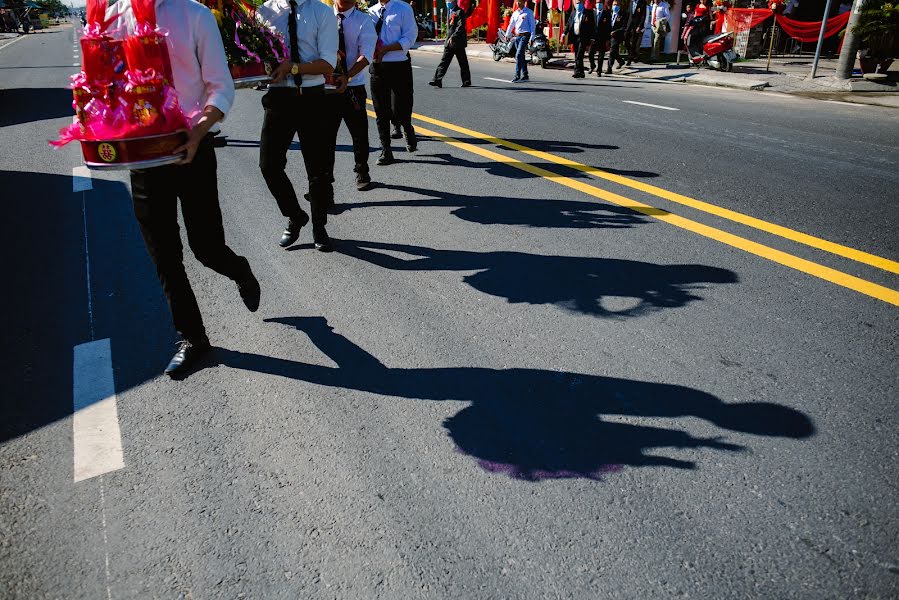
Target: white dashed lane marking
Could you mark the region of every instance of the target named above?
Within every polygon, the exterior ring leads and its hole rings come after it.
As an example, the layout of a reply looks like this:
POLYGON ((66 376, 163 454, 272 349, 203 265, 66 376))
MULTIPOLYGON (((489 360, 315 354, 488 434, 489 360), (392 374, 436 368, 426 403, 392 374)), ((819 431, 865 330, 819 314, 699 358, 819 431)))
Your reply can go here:
POLYGON ((634 101, 622 100, 622 102, 637 105, 655 108, 664 110, 673 111, 678 111, 681 109, 676 108, 659 105, 653 104, 634 101))
POLYGON ((92 190, 92 177, 89 169, 85 166, 80 166, 72 169, 72 179, 73 193, 82 192, 92 190))
POLYGON ((124 463, 112 367, 110 339, 106 338, 75 346, 73 366, 73 410, 74 481, 78 482, 123 468, 124 463))

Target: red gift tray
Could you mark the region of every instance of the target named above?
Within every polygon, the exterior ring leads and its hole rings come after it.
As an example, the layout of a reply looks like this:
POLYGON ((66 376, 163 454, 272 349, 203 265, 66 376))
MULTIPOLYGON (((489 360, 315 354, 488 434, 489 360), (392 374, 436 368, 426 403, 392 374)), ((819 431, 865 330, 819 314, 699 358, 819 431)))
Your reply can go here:
POLYGON ((229 69, 236 88, 247 87, 263 82, 269 81, 270 77, 264 63, 251 63, 243 65, 229 65, 229 69))
POLYGON ((185 154, 173 154, 173 150, 187 142, 187 131, 181 130, 172 133, 132 138, 108 140, 82 140, 81 142, 85 165, 92 169, 145 169, 174 163, 182 159, 185 154))

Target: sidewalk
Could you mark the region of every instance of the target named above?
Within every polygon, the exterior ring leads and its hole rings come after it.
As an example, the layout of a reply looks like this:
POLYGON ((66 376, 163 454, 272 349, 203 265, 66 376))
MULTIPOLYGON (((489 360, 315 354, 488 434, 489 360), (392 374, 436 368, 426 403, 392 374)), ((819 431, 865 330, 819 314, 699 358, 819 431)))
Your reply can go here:
MULTIPOLYGON (((899 108, 899 86, 894 82, 880 84, 861 79, 839 80, 834 77, 837 59, 822 59, 819 63, 816 79, 808 80, 812 63, 812 57, 779 58, 771 60, 771 72, 766 71, 767 58, 743 60, 734 65, 734 71, 729 74, 705 68, 692 68, 686 65, 686 58, 682 57, 680 66, 674 63, 652 65, 641 63, 615 70, 615 74, 633 77, 731 88, 752 91, 760 90, 815 97, 824 97, 849 102, 899 108)), ((485 42, 470 42, 467 51, 470 58, 493 59, 493 54, 485 42)), ((550 62, 550 68, 561 69, 573 67, 573 55, 569 52, 554 57, 550 62)), ((415 48, 420 52, 441 53, 443 48, 442 42, 423 42, 415 48)))

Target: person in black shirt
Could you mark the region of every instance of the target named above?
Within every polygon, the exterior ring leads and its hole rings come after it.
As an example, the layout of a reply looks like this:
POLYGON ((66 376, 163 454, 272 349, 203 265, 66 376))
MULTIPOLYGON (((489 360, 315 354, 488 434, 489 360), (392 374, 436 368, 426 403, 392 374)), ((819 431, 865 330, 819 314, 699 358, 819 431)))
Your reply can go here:
POLYGON ((442 58, 429 85, 438 88, 442 87, 442 81, 454 57, 458 60, 460 69, 463 88, 471 86, 471 75, 466 52, 467 41, 466 18, 465 12, 452 0, 446 2, 449 15, 449 27, 442 58))

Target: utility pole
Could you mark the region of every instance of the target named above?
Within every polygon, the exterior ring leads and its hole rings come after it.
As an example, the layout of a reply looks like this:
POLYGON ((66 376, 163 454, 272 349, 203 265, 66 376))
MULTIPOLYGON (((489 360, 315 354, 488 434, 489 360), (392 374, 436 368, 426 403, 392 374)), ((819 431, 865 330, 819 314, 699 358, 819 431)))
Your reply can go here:
POLYGON ((816 49, 811 72, 808 79, 814 79, 816 75, 823 43, 826 26, 832 2, 832 0, 827 0, 823 16, 816 49))
POLYGON ((853 5, 851 14, 846 27, 842 46, 837 65, 835 75, 837 79, 849 79, 853 71, 860 40, 852 31, 860 16, 862 6, 865 0, 855 0, 853 5))

